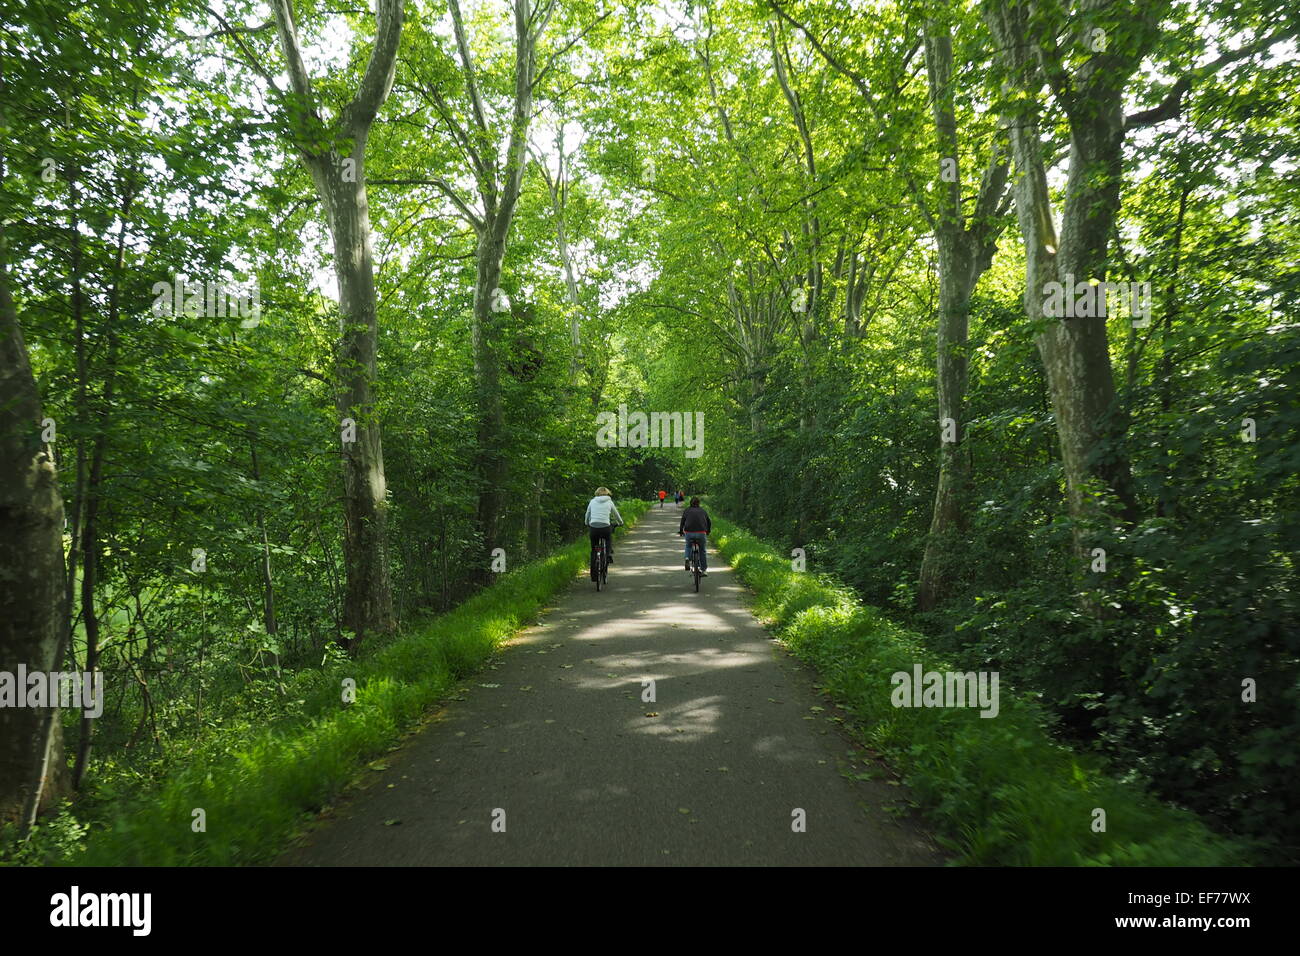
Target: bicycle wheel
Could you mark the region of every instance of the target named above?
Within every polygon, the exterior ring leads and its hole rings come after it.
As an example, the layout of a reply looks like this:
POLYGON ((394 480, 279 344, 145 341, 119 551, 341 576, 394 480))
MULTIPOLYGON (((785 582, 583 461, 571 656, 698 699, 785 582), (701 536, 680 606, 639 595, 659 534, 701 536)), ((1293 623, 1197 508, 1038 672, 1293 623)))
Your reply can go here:
POLYGON ((604 567, 604 546, 602 541, 598 546, 595 557, 595 578, 596 588, 598 592, 602 590, 603 585, 604 567))
POLYGON ((697 540, 693 547, 693 566, 694 588, 697 593, 699 591, 701 572, 701 565, 700 554, 701 546, 697 540))

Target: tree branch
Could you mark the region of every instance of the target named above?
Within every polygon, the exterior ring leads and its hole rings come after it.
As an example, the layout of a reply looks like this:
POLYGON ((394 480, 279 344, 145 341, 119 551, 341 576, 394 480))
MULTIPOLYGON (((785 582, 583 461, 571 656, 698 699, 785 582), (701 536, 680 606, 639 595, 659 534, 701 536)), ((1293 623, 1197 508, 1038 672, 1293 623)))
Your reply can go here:
POLYGON ((458 0, 448 0, 448 5, 452 18, 455 37, 470 100, 475 123, 485 136, 490 132, 479 89, 466 35, 464 29, 463 20, 458 0))
POLYGON ((368 185, 426 185, 435 187, 456 206, 458 210, 466 219, 476 232, 481 232, 484 224, 482 219, 456 192, 445 180, 441 179, 401 178, 403 179, 367 179, 368 185))
POLYGON ((369 128, 391 89, 396 71, 397 50, 400 42, 404 15, 404 0, 375 0, 376 38, 366 69, 356 95, 343 112, 344 126, 357 139, 362 139, 369 128))
POLYGON ((1300 25, 1292 25, 1274 34, 1224 54, 1207 64, 1190 69, 1180 77, 1156 106, 1127 116, 1124 125, 1125 130, 1154 125, 1167 120, 1180 117, 1182 113, 1182 98, 1198 82, 1225 66, 1259 53, 1277 43, 1300 35, 1300 25))

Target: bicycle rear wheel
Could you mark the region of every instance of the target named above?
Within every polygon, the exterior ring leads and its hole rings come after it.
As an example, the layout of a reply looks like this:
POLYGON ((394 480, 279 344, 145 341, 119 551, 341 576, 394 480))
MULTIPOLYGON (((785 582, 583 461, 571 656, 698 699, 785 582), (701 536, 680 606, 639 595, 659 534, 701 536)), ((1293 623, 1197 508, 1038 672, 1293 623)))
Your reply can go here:
POLYGON ((697 540, 693 547, 693 566, 694 586, 695 592, 699 591, 701 572, 701 554, 702 546, 697 540))

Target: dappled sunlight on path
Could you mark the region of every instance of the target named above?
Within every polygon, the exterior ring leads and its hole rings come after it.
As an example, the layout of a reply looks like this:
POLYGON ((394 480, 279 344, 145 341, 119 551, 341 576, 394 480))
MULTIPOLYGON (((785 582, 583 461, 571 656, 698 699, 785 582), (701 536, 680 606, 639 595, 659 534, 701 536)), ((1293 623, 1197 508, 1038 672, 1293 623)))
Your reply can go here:
POLYGON ((813 688, 811 675, 784 655, 747 609, 741 585, 715 552, 698 594, 683 567, 676 508, 651 509, 616 547, 607 590, 598 593, 585 574, 486 671, 465 683, 439 714, 328 820, 281 862, 312 865, 439 864, 687 864, 932 865, 942 861, 928 838, 901 810, 901 788, 880 778, 883 771, 844 735, 838 717, 813 688), (791 826, 799 810, 807 817, 805 833, 791 826), (491 824, 504 811, 505 833, 491 824))

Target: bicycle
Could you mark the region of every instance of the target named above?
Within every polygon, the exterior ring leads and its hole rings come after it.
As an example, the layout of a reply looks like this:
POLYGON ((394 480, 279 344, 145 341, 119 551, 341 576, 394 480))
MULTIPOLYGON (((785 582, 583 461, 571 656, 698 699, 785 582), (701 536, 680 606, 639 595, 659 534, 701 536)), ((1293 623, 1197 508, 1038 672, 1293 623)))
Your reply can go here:
POLYGON ((593 557, 593 569, 596 588, 598 592, 602 590, 607 580, 607 570, 608 566, 605 540, 603 537, 598 539, 593 557))
POLYGON ((704 560, 704 556, 703 552, 704 544, 700 539, 696 538, 691 540, 690 559, 691 571, 693 575, 695 592, 699 591, 700 583, 700 579, 703 574, 702 568, 704 560))
MULTIPOLYGON (((606 539, 602 537, 597 540, 592 559, 592 565, 597 591, 601 591, 607 583, 608 563, 606 539)), ((619 523, 610 527, 612 537, 613 528, 621 526, 619 523)))

